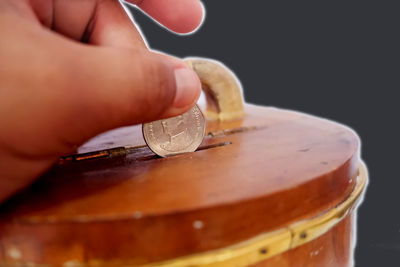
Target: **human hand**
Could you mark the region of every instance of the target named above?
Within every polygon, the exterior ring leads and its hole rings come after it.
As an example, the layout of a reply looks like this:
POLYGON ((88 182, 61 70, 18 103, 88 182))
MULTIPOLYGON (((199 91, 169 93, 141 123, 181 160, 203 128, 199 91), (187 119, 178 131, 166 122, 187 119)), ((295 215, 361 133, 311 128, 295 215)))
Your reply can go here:
MULTIPOLYGON (((0 0, 0 23, 2 31, 0 44, 0 202, 29 184, 52 165, 61 155, 74 152, 77 147, 95 135, 113 128, 145 122, 181 114, 194 105, 200 93, 201 86, 197 76, 178 59, 152 52, 147 49, 145 43, 117 0, 0 0)), ((174 31, 182 33, 194 30, 202 21, 202 4, 197 0, 143 0, 132 2, 162 24, 174 31)))

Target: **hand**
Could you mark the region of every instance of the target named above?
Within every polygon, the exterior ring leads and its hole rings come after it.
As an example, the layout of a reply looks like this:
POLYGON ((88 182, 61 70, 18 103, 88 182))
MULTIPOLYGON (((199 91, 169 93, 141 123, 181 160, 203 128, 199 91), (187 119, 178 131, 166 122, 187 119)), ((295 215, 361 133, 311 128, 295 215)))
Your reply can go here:
MULTIPOLYGON (((197 76, 178 59, 149 51, 140 35, 117 0, 0 0, 0 22, 2 33, 0 46, 0 202, 29 184, 52 165, 61 155, 74 152, 77 147, 95 135, 113 128, 140 123, 181 114, 194 105, 200 93, 201 87, 197 76)), ((197 0, 141 0, 133 3, 170 29, 181 33, 193 31, 201 22, 203 16, 201 3, 197 0)))

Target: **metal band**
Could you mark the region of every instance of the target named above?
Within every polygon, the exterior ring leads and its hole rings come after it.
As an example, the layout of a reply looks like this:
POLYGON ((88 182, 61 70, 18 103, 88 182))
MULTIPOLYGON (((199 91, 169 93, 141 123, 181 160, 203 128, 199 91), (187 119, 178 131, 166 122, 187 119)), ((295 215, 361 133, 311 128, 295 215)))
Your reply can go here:
POLYGON ((350 213, 359 203, 367 183, 367 171, 364 164, 360 162, 359 172, 354 190, 346 200, 336 207, 319 216, 298 222, 284 228, 271 232, 263 234, 249 240, 224 248, 199 254, 191 255, 162 262, 156 263, 152 263, 145 266, 179 267, 194 266, 198 267, 201 266, 219 266, 248 266, 262 261, 296 247, 300 246, 317 238, 327 232, 336 225, 350 213))

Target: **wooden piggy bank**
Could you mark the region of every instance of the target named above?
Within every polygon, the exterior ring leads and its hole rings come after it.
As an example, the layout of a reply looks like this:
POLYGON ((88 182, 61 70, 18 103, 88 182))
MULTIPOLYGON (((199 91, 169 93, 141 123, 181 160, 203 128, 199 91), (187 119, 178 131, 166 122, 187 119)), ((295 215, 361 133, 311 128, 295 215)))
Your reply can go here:
POLYGON ((240 88, 236 79, 224 66, 211 60, 191 59, 186 62, 199 74, 208 103, 202 108, 207 120, 206 136, 196 152, 161 158, 148 149, 142 137, 141 126, 125 127, 100 135, 79 148, 77 154, 63 157, 53 168, 30 187, 0 206, 0 266, 252 266, 351 266, 353 262, 356 208, 367 182, 366 170, 359 158, 360 141, 353 131, 337 123, 297 112, 267 107, 244 104, 240 88))

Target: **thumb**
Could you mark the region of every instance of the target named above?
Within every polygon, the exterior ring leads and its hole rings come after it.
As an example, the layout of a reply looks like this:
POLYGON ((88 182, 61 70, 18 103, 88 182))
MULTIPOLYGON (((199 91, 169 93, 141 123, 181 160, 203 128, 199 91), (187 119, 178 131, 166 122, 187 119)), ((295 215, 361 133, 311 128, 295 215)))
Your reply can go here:
MULTIPOLYGON (((195 72, 189 69, 181 60, 145 50, 98 48, 90 48, 89 51, 84 51, 85 55, 73 72, 71 77, 74 81, 74 87, 79 89, 79 96, 72 101, 74 108, 68 110, 68 116, 79 119, 79 127, 64 131, 69 143, 80 144, 94 135, 116 127, 141 123, 178 115, 184 113, 196 103, 201 91, 201 84, 195 72)), ((73 93, 72 97, 77 95, 73 93)))

